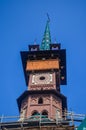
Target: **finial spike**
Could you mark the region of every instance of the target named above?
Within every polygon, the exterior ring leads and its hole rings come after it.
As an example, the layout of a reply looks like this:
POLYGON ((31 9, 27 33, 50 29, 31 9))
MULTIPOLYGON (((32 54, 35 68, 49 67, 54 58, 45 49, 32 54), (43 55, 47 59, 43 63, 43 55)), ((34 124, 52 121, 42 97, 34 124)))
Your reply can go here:
POLYGON ((48 12, 47 14, 48 22, 50 22, 50 18, 48 12))
POLYGON ((50 19, 48 13, 47 14, 47 18, 48 18, 45 29, 44 34, 41 45, 41 50, 50 50, 50 47, 51 39, 49 25, 50 19))
POLYGON ((54 40, 54 43, 57 43, 56 37, 54 40))
POLYGON ((36 45, 37 41, 36 37, 34 40, 34 45, 36 45))

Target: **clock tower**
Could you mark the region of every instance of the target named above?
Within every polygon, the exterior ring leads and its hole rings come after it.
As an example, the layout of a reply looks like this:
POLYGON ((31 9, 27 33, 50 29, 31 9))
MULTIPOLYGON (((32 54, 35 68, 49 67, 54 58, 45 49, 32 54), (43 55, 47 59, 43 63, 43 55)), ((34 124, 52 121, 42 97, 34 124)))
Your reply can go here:
POLYGON ((34 115, 40 114, 45 116, 50 119, 55 119, 56 117, 56 112, 58 112, 59 117, 62 117, 64 114, 64 112, 67 108, 67 101, 65 96, 61 93, 60 89, 60 85, 66 85, 66 51, 65 49, 61 49, 61 44, 59 43, 52 43, 51 40, 49 25, 49 20, 48 18, 46 25, 44 34, 41 45, 37 44, 38 45, 29 45, 29 51, 23 51, 21 52, 21 56, 24 73, 27 89, 17 100, 20 114, 20 116, 24 118, 28 118, 34 115))

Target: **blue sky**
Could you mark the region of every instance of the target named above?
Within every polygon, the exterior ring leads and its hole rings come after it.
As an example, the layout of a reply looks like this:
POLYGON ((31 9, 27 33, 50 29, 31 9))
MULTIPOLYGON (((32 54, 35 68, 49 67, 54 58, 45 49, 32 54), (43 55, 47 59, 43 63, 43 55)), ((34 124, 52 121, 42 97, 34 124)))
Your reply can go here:
POLYGON ((37 43, 41 43, 47 19, 46 14, 48 12, 50 16, 51 21, 50 22, 50 27, 52 42, 56 42, 55 41, 56 38, 57 42, 61 43, 62 48, 66 48, 67 54, 67 85, 65 86, 61 86, 62 92, 64 95, 68 97, 68 109, 73 111, 76 113, 81 113, 86 114, 86 56, 86 4, 86 0, 0 0, 0 115, 18 115, 18 109, 16 100, 27 88, 24 77, 21 60, 20 53, 20 51, 28 50, 28 45, 30 44, 34 44, 34 40, 36 39, 37 43))

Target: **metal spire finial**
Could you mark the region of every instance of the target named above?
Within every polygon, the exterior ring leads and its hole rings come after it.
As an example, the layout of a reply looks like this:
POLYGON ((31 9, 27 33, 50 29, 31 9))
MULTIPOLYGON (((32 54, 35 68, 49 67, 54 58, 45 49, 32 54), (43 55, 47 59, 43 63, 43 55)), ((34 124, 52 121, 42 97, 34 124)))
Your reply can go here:
POLYGON ((41 48, 39 49, 44 50, 50 50, 50 45, 51 41, 50 30, 49 25, 50 19, 48 13, 47 14, 47 18, 48 18, 45 29, 44 34, 41 45, 41 48))
POLYGON ((36 45, 37 41, 36 37, 34 40, 34 45, 36 45))
POLYGON ((48 12, 47 14, 48 22, 50 22, 50 18, 48 12))

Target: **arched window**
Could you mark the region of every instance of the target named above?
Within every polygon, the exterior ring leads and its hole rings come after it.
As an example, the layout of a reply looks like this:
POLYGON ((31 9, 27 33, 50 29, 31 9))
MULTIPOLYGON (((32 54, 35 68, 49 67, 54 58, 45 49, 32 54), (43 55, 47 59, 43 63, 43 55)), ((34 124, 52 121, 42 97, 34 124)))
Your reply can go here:
POLYGON ((38 100, 38 104, 43 104, 43 98, 40 97, 38 100))
POLYGON ((44 114, 47 119, 48 117, 48 113, 45 109, 42 113, 43 116, 44 114))
POLYGON ((36 110, 32 112, 32 116, 37 115, 38 114, 38 110, 37 112, 36 110))

